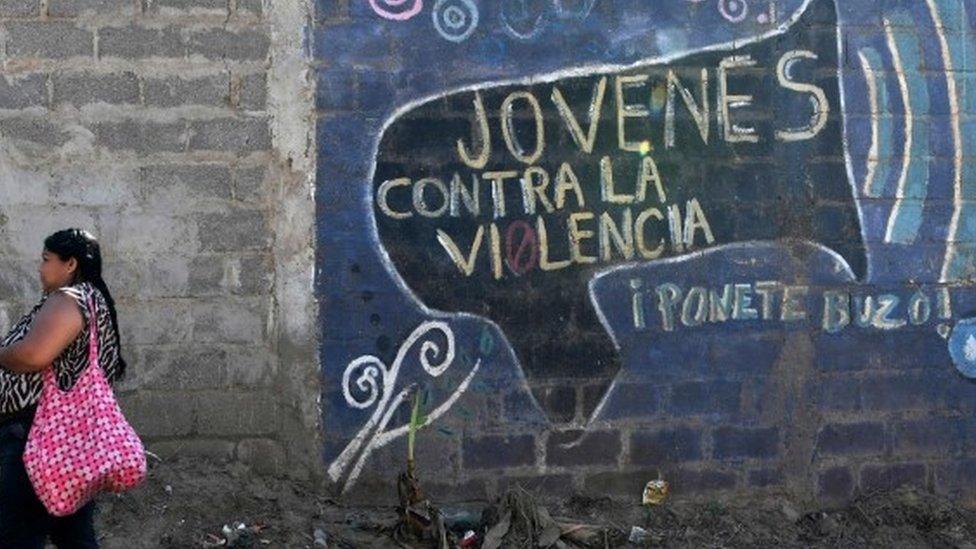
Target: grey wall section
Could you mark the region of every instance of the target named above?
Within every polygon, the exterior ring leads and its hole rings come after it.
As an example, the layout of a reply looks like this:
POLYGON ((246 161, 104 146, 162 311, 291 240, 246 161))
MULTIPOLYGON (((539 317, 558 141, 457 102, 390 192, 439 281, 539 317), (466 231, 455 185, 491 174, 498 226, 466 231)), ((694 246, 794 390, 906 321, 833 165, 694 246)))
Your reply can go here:
POLYGON ((39 297, 35 268, 43 237, 60 227, 81 226, 98 234, 106 254, 106 278, 117 297, 125 349, 132 372, 120 389, 125 410, 153 450, 163 456, 197 454, 247 461, 262 471, 308 474, 307 463, 317 460, 317 374, 314 337, 315 306, 312 297, 312 158, 308 155, 310 96, 302 37, 308 12, 303 1, 271 3, 253 0, 0 0, 0 301, 0 324, 8 325, 39 297))

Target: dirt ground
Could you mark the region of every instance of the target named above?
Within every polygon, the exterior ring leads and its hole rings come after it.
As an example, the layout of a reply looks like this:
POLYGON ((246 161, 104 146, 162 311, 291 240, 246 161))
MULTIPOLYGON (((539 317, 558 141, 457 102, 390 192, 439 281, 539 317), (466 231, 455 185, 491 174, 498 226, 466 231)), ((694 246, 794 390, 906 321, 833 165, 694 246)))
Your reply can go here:
MULTIPOLYGON (((641 546, 688 548, 749 547, 862 547, 907 548, 928 547, 976 549, 976 513, 942 497, 907 489, 860 497, 846 507, 802 513, 786 500, 774 499, 736 503, 671 501, 651 509, 605 499, 577 498, 543 507, 527 492, 516 490, 492 506, 442 507, 453 549, 467 530, 477 530, 479 539, 468 547, 592 547, 596 548, 641 546), (633 533, 639 544, 627 541, 633 533)), ((258 477, 241 466, 182 459, 153 464, 147 484, 130 494, 102 496, 97 520, 102 546, 108 549, 237 547, 338 548, 398 548, 393 532, 399 518, 395 507, 345 507, 297 483, 258 477)))

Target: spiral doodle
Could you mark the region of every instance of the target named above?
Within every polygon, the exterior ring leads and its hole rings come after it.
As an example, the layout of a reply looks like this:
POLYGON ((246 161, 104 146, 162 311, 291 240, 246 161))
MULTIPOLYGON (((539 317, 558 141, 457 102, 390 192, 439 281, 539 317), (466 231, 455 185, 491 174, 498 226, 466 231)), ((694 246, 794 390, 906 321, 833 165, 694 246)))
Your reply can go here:
MULTIPOLYGON (((417 383, 407 384, 397 392, 397 382, 402 368, 418 342, 420 343, 417 359, 425 372, 431 377, 438 378, 453 364, 456 355, 455 336, 449 325, 441 321, 430 321, 419 325, 401 345, 391 366, 387 368, 381 359, 372 355, 364 355, 349 363, 343 375, 342 385, 344 398, 351 407, 359 409, 375 408, 371 416, 358 433, 329 467, 328 474, 336 482, 348 471, 344 492, 355 482, 372 452, 407 434, 409 426, 404 424, 391 430, 388 426, 395 412, 406 402, 411 393, 417 390, 417 383), (353 393, 355 387, 365 398, 359 398, 353 393), (443 346, 437 339, 444 339, 443 346)), ((430 424, 449 411, 461 396, 465 393, 481 366, 480 357, 471 367, 470 371, 446 400, 427 414, 424 425, 430 424)))
POLYGON ((718 0, 718 10, 725 19, 731 22, 741 22, 747 17, 749 10, 749 6, 747 0, 718 0))
POLYGON ((386 367, 379 358, 370 355, 361 357, 350 363, 343 375, 342 386, 345 400, 352 407, 358 409, 366 409, 371 407, 379 397, 382 391, 381 386, 385 385, 387 374, 386 367), (365 395, 365 400, 358 399, 352 389, 352 382, 359 391, 365 395), (356 372, 360 373, 353 381, 353 376, 356 372))
POLYGON ((423 0, 369 0, 371 7, 375 13, 384 18, 399 21, 404 21, 410 19, 418 14, 423 8, 423 0))
POLYGON ((437 0, 433 10, 433 19, 434 25, 440 36, 449 41, 458 43, 467 39, 477 27, 479 22, 479 9, 473 0, 437 0))

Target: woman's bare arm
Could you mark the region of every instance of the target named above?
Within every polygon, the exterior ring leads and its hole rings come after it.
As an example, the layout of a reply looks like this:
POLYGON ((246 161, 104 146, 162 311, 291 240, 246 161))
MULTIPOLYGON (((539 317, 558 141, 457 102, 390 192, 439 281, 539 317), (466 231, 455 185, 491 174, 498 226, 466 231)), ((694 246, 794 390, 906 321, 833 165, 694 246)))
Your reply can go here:
POLYGON ((55 292, 47 299, 35 318, 27 335, 21 340, 0 349, 0 367, 18 373, 31 373, 40 371, 49 366, 77 337, 83 328, 84 321, 75 301, 70 297, 59 292, 55 292))

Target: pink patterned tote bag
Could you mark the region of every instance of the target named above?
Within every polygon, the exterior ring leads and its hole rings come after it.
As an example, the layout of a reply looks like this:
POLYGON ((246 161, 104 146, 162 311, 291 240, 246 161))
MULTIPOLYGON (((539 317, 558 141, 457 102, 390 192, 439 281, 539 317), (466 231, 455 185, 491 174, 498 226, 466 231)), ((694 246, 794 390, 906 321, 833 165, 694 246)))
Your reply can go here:
POLYGON ((89 363, 70 391, 61 391, 52 368, 43 371, 43 389, 23 457, 25 468, 38 497, 52 515, 65 516, 74 513, 102 491, 119 492, 134 488, 144 480, 147 469, 143 445, 134 430, 126 421, 98 362, 97 319, 93 303, 89 303, 89 363))

